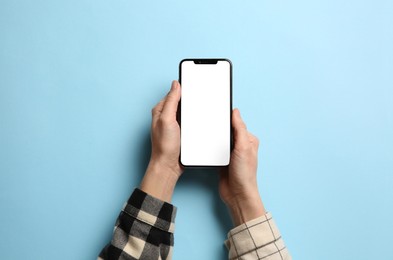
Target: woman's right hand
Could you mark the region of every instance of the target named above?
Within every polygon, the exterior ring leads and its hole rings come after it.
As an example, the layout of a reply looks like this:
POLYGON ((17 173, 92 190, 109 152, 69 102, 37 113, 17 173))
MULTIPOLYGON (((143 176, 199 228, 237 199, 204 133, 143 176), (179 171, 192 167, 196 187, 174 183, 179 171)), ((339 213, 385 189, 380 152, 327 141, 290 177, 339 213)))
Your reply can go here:
POLYGON ((257 167, 259 140, 247 130, 246 126, 242 119, 238 109, 234 109, 232 115, 232 123, 234 131, 234 148, 231 154, 230 165, 222 169, 220 173, 219 192, 221 198, 230 210, 233 221, 236 226, 266 214, 258 189, 256 175, 257 177, 257 167))

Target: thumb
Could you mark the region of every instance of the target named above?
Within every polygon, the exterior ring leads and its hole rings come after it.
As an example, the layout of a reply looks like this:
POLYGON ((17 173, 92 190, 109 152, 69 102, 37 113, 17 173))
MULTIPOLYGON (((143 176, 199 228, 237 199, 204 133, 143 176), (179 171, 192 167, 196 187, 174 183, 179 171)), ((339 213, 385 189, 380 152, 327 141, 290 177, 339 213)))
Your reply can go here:
POLYGON ((176 115, 178 104, 180 100, 181 93, 180 92, 180 86, 179 82, 174 80, 172 83, 171 89, 166 98, 163 108, 161 116, 165 118, 166 117, 167 118, 176 117, 176 115))
POLYGON ((234 139, 235 145, 234 143, 235 148, 241 149, 249 144, 249 141, 247 128, 244 122, 241 117, 239 109, 234 109, 232 115, 232 122, 234 130, 234 139))

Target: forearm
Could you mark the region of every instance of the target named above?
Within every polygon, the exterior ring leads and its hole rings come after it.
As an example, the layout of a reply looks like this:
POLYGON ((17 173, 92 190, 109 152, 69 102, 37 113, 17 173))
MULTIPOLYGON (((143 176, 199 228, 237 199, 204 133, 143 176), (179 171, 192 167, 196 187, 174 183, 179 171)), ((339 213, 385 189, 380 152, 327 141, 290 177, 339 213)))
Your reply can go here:
POLYGON ((147 169, 144 177, 139 188, 143 191, 151 195, 152 196, 169 203, 170 202, 178 179, 180 175, 176 170, 166 167, 158 162, 151 161, 147 169))

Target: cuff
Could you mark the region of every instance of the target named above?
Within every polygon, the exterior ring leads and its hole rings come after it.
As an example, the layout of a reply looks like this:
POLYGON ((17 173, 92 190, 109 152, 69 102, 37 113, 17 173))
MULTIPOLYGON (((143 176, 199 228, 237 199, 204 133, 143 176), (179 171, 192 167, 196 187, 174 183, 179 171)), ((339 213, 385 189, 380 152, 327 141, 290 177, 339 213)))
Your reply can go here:
POLYGON ((270 213, 269 213, 240 225, 231 230, 228 234, 228 240, 224 241, 229 251, 229 258, 232 259, 276 259, 275 257, 279 257, 278 259, 290 259, 290 257, 282 239, 279 231, 270 213))
POLYGON ((172 233, 174 232, 175 226, 174 222, 175 220, 177 208, 173 205, 163 201, 148 194, 137 188, 136 188, 128 200, 123 207, 122 211, 127 214, 139 220, 140 221, 150 225, 167 232, 172 233))

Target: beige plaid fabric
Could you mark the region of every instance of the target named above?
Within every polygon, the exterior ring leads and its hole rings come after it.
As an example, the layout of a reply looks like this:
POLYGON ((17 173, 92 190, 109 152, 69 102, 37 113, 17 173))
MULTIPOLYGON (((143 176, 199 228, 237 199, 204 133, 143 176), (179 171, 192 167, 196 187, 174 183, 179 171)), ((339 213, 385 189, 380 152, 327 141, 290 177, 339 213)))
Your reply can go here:
POLYGON ((273 260, 288 260, 292 259, 282 239, 279 231, 270 213, 267 214, 236 227, 228 233, 228 240, 224 241, 229 251, 229 259, 240 260, 252 260, 256 259, 273 260))

